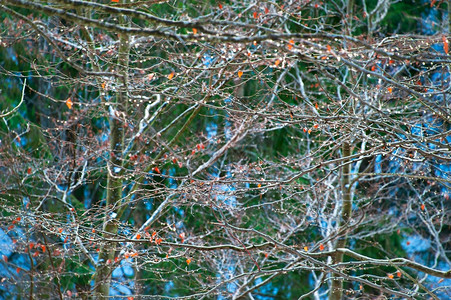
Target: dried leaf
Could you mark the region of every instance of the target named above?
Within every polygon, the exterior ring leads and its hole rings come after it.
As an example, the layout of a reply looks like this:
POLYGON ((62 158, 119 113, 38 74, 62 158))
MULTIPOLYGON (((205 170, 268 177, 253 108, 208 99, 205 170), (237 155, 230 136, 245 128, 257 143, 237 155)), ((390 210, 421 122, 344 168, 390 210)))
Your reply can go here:
POLYGON ((448 54, 449 50, 449 46, 448 41, 446 37, 446 36, 443 35, 442 38, 444 49, 445 53, 448 54))
POLYGON ((68 98, 65 103, 66 103, 67 107, 70 109, 72 109, 73 103, 71 99, 72 98, 68 98))

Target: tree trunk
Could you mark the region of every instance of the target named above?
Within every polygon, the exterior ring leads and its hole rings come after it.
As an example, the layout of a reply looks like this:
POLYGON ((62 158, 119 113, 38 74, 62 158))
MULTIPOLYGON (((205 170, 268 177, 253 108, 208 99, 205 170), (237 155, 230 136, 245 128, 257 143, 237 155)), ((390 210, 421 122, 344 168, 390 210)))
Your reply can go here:
MULTIPOLYGON (((122 191, 123 179, 121 175, 123 171, 124 131, 124 123, 126 120, 121 116, 121 112, 127 112, 128 96, 127 90, 128 78, 129 50, 129 37, 121 34, 118 58, 119 78, 118 76, 117 83, 119 89, 117 94, 115 104, 111 103, 109 123, 110 129, 110 159, 108 163, 107 192, 103 231, 104 231, 103 238, 107 239, 114 236, 118 232, 119 216, 113 209, 122 198, 122 191)), ((111 275, 114 269, 114 257, 117 250, 115 243, 105 241, 102 245, 100 249, 95 276, 95 295, 96 299, 105 299, 109 296, 109 292, 111 283, 111 275)), ((127 23, 126 16, 121 19, 121 26, 127 23)))
MULTIPOLYGON (((350 180, 351 166, 348 159, 345 159, 343 163, 348 163, 342 167, 341 182, 342 197, 343 205, 339 225, 337 231, 341 232, 348 224, 352 214, 352 200, 351 193, 350 180)), ((341 279, 336 275, 332 275, 332 282, 329 300, 339 300, 342 298, 343 290, 343 283, 341 279)), ((342 232, 342 237, 338 240, 334 249, 346 247, 347 237, 347 233, 342 232)), ((351 149, 349 143, 345 143, 342 148, 342 156, 345 158, 349 157, 351 154, 351 149)), ((334 258, 334 264, 339 263, 343 261, 343 253, 337 253, 334 258)))

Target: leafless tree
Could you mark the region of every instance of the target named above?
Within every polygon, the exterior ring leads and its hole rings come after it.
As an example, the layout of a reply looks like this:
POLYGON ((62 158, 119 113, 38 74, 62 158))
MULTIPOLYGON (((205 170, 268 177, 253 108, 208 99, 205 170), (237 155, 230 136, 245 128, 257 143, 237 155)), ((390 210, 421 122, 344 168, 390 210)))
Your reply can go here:
POLYGON ((30 299, 42 296, 62 299, 68 296, 102 299, 118 296, 133 298, 256 299, 272 286, 271 297, 291 285, 301 285, 290 298, 328 299, 391 297, 418 299, 446 297, 451 276, 449 254, 450 115, 448 34, 449 3, 427 4, 444 20, 433 35, 383 31, 393 0, 369 1, 228 1, 214 4, 190 1, 161 1, 1 0, 0 7, 3 16, 1 44, 10 51, 7 57, 28 69, 2 66, 3 82, 15 82, 2 98, 9 106, 1 107, 1 197, 3 229, 11 239, 12 250, 4 257, 5 283, 21 282, 17 293, 30 299), (409 244, 421 240, 428 245, 423 251, 427 258, 416 256, 409 244))

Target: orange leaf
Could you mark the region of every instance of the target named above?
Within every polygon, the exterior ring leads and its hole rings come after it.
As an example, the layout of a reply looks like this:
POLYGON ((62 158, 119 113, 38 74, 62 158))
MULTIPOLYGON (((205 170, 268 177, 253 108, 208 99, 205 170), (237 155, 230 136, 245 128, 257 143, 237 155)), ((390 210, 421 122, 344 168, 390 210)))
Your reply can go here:
POLYGON ((187 266, 188 265, 191 263, 191 259, 187 258, 189 259, 186 259, 187 266))
POLYGON ((198 31, 196 28, 193 28, 192 30, 194 35, 196 35, 198 31))
POLYGON ((16 270, 17 273, 19 274, 21 270, 21 268, 19 267, 17 267, 16 270))
POLYGON ((154 167, 154 170, 155 172, 160 174, 161 173, 158 167, 154 167))
POLYGON ((175 74, 175 72, 174 71, 170 73, 167 77, 169 80, 172 80, 175 74))
POLYGON ((402 275, 402 273, 398 270, 396 274, 398 278, 399 276, 399 279, 402 275))
POLYGON ((318 124, 314 124, 313 128, 314 127, 316 129, 320 126, 318 124))
POLYGON ((278 58, 275 62, 275 66, 277 67, 280 63, 280 61, 278 58))
POLYGON ((376 70, 376 66, 373 65, 371 68, 371 72, 372 70, 373 72, 376 70))
POLYGON ((325 248, 323 244, 320 244, 319 248, 321 252, 322 251, 325 249, 325 248))
POLYGON ((449 49, 448 41, 446 37, 446 36, 443 35, 442 38, 443 43, 444 47, 444 50, 447 55, 449 51, 449 49))
POLYGON ((388 276, 388 278, 392 279, 395 277, 393 276, 395 275, 391 274, 386 275, 388 276))
POLYGON ((118 0, 111 0, 111 2, 119 3, 118 2, 120 1, 118 0))
POLYGON ((257 19, 258 17, 258 13, 255 11, 253 14, 254 19, 257 19))
POLYGON ((392 93, 393 89, 392 87, 388 87, 388 89, 387 89, 389 93, 392 93))
POLYGON ((267 15, 269 12, 269 8, 265 7, 265 8, 264 10, 267 15))
POLYGON ((101 85, 101 88, 104 89, 105 89, 106 83, 107 82, 103 82, 101 85))
POLYGON ((27 174, 31 174, 32 172, 32 170, 30 166, 27 170, 27 174))
POLYGON ((327 45, 327 51, 330 52, 332 51, 330 50, 332 50, 330 45, 327 45))
POLYGON ((136 239, 140 239, 141 237, 140 233, 139 235, 138 233, 136 236, 136 239))
POLYGON ((423 212, 425 209, 425 205, 423 204, 421 204, 421 207, 420 207, 423 212))
POLYGON ((147 75, 148 80, 150 81, 154 78, 155 74, 153 73, 151 73, 147 75))
POLYGON ((71 99, 72 98, 68 98, 66 101, 66 104, 69 109, 72 109, 73 103, 71 99))
POLYGON ((238 77, 241 78, 243 74, 243 71, 238 71, 238 77))
POLYGON ((8 262, 8 257, 5 255, 2 256, 4 261, 7 262, 8 262))
POLYGON ((221 3, 220 2, 218 5, 219 9, 221 9, 222 11, 223 7, 221 3))
POLYGON ((304 248, 304 251, 308 252, 306 251, 308 251, 308 247, 306 245, 304 248))

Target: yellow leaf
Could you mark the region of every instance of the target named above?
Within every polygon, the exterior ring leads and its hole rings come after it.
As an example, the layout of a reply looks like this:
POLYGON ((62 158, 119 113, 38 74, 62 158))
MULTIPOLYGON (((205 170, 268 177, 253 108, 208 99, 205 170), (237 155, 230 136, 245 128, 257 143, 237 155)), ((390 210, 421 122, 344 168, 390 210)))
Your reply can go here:
POLYGON ((238 77, 241 78, 243 74, 243 71, 238 71, 238 77))
POLYGON ((69 109, 72 109, 73 103, 71 99, 72 98, 68 98, 66 101, 66 104, 69 109))
POLYGON ((107 82, 103 82, 101 85, 102 89, 105 89, 106 83, 107 82))
POLYGON ((304 249, 307 253, 308 250, 308 247, 306 246, 305 245, 304 249))

